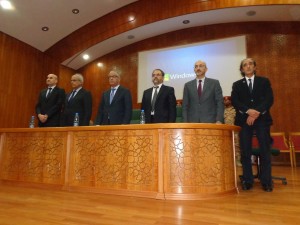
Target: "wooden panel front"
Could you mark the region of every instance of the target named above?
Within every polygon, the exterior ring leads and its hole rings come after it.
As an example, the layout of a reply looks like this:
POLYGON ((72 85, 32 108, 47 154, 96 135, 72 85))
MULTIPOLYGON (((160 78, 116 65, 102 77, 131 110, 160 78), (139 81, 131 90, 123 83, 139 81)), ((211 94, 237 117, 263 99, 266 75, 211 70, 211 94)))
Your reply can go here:
POLYGON ((3 134, 3 141, 1 163, 1 171, 0 175, 3 180, 19 181, 39 183, 64 185, 65 163, 66 133, 46 132, 36 132, 32 133, 26 132, 28 133, 11 133, 3 134))
POLYGON ((74 132, 70 156, 70 168, 69 185, 79 187, 90 187, 95 188, 99 191, 103 189, 144 192, 154 192, 154 195, 158 190, 158 132, 156 128, 155 130, 118 130, 96 131, 90 131, 74 132))
POLYGON ((0 129, 1 136, 0 153, 0 181, 42 186, 57 185, 66 190, 76 190, 132 196, 137 196, 161 199, 201 199, 237 192, 235 174, 232 130, 238 131, 239 127, 227 125, 175 123, 173 124, 130 125, 101 126, 85 127, 18 129, 0 129))
POLYGON ((174 129, 165 133, 164 139, 169 141, 165 145, 165 167, 164 186, 166 198, 175 199, 181 198, 186 199, 195 198, 200 199, 210 197, 210 194, 225 194, 235 190, 235 177, 233 172, 235 168, 233 161, 233 156, 232 135, 231 131, 225 130, 197 129, 174 129))

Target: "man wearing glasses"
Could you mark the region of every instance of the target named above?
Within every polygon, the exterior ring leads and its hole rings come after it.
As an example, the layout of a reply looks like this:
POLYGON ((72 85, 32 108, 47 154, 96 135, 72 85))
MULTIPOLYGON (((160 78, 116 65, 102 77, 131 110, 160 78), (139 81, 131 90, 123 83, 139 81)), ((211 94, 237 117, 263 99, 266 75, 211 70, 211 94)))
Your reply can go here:
POLYGON ((80 74, 76 74, 71 77, 71 83, 72 89, 73 89, 71 93, 67 94, 65 101, 64 109, 63 111, 62 126, 73 126, 75 113, 78 113, 79 117, 79 126, 88 126, 91 118, 92 110, 92 98, 91 93, 83 88, 84 79, 82 75, 80 74))
POLYGON ((132 99, 130 91, 126 88, 120 85, 120 74, 116 71, 112 70, 108 75, 109 83, 111 88, 103 93, 101 101, 99 106, 96 120, 94 125, 112 125, 125 124, 129 124, 131 119, 132 113, 132 99))

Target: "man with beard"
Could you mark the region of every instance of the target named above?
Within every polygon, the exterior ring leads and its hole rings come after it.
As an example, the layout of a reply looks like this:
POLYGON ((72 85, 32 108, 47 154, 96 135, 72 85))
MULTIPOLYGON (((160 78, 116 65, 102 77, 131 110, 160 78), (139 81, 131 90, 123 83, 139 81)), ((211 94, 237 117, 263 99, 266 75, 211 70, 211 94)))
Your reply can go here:
POLYGON ((141 109, 143 109, 145 113, 145 123, 171 123, 175 122, 176 118, 176 100, 174 88, 167 86, 163 85, 164 77, 165 73, 160 69, 155 69, 152 73, 152 81, 154 86, 144 91, 142 101, 141 109))
POLYGON ((182 106, 183 114, 183 122, 200 123, 223 123, 224 119, 224 107, 222 91, 220 84, 218 80, 206 77, 205 75, 208 69, 205 62, 199 59, 194 66, 194 70, 196 75, 195 79, 186 83, 184 87, 183 100, 182 106))

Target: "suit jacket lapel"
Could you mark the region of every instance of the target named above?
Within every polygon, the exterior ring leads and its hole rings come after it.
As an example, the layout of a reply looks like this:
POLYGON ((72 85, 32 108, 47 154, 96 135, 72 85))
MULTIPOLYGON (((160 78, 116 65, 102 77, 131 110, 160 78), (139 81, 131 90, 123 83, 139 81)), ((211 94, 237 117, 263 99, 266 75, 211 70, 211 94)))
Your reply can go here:
POLYGON ((197 81, 197 79, 195 79, 193 85, 193 89, 194 95, 197 95, 198 97, 197 81))
POLYGON ((203 87, 202 92, 201 98, 203 96, 204 97, 207 92, 208 89, 210 85, 210 80, 207 78, 205 78, 203 87))
MULTIPOLYGON (((112 101, 111 104, 113 104, 120 94, 120 86, 116 89, 118 90, 115 90, 114 96, 112 101)), ((109 92, 108 99, 108 103, 110 100, 110 95, 111 89, 109 92)))
POLYGON ((47 99, 46 94, 47 96, 47 90, 49 89, 44 89, 42 93, 43 98, 46 100, 47 99))
POLYGON ((161 96, 165 89, 165 87, 166 86, 162 85, 159 91, 157 96, 156 101, 157 103, 157 99, 161 96))
POLYGON ((257 83, 258 85, 260 80, 257 78, 257 77, 255 74, 253 87, 252 92, 252 96, 256 91, 257 87, 257 83))
POLYGON ((253 90, 252 88, 252 92, 251 94, 249 88, 248 83, 246 77, 244 77, 243 84, 244 84, 244 88, 247 89, 247 93, 250 95, 252 95, 254 91, 254 86, 256 82, 254 80, 253 90))

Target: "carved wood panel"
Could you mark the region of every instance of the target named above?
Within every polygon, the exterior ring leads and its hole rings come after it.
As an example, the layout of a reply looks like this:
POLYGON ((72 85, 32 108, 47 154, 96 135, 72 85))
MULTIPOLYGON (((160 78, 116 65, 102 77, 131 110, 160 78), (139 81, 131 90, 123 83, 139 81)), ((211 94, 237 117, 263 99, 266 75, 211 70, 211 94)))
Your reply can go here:
POLYGON ((222 192, 234 189, 234 174, 233 153, 231 140, 233 135, 228 131, 200 129, 186 129, 184 130, 170 130, 166 135, 165 139, 169 140, 166 147, 166 161, 165 165, 168 169, 165 170, 166 175, 165 184, 165 191, 168 193, 211 193, 222 192))
POLYGON ((66 135, 62 135, 61 133, 53 133, 36 132, 32 133, 7 133, 4 138, 5 140, 3 147, 3 151, 1 169, 1 179, 8 180, 14 180, 30 182, 34 182, 54 184, 64 184, 65 163, 66 135))
POLYGON ((120 189, 144 191, 157 191, 158 175, 158 164, 157 131, 145 131, 141 130, 137 131, 133 130, 116 131, 81 132, 74 133, 74 140, 72 144, 71 151, 70 180, 69 182, 71 186, 85 186, 120 189))

